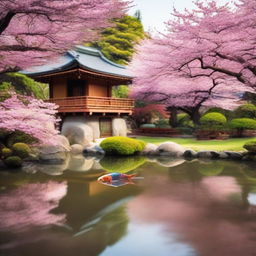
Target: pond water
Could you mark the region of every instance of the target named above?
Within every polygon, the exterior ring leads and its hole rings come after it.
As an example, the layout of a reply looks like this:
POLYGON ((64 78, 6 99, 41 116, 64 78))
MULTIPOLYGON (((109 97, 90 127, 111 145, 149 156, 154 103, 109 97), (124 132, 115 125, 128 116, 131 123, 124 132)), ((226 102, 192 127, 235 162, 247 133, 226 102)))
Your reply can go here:
POLYGON ((227 161, 188 161, 164 159, 145 159, 141 157, 125 158, 105 158, 101 160, 76 156, 68 160, 65 164, 57 166, 28 164, 20 172, 8 172, 4 170, 0 172, 0 256, 49 256, 54 255, 71 256, 139 256, 143 255, 152 256, 217 256, 256 255, 256 166, 252 164, 227 161), (108 171, 135 173, 144 178, 128 185, 117 187, 106 186, 97 182, 97 178, 108 171))

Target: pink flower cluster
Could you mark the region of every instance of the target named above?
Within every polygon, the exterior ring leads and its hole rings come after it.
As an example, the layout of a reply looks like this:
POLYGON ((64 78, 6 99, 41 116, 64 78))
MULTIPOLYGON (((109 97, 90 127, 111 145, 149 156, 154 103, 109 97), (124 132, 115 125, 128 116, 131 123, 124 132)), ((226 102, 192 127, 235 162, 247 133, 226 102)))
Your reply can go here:
POLYGON ((242 94, 247 91, 255 91, 256 87, 256 6, 256 0, 243 0, 239 1, 234 5, 230 3, 223 5, 218 4, 217 0, 210 1, 195 1, 196 9, 182 13, 174 10, 174 18, 167 23, 167 33, 152 39, 146 39, 137 49, 137 54, 134 58, 130 67, 135 76, 132 95, 139 99, 146 99, 150 101, 154 101, 163 102, 169 106, 181 107, 216 106, 228 109, 236 107, 239 103, 242 94))
POLYGON ((58 133, 54 125, 59 121, 55 116, 57 112, 57 106, 51 103, 47 103, 41 100, 35 99, 31 97, 16 95, 18 94, 13 94, 11 97, 0 103, 0 128, 9 131, 21 131, 36 138, 41 144, 54 144, 54 138, 58 133))
POLYGON ((125 1, 117 0, 26 0, 1 0, 0 9, 0 72, 10 71, 24 69, 34 65, 44 64, 47 59, 55 57, 71 49, 74 45, 86 42, 91 41, 97 37, 100 30, 110 25, 109 19, 120 17, 129 4, 125 1))

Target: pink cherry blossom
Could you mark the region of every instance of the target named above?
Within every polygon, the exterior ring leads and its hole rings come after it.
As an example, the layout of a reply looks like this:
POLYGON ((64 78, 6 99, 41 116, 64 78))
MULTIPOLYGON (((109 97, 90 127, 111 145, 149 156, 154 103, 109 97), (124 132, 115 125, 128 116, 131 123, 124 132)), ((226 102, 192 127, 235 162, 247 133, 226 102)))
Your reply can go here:
POLYGON ((120 17, 129 4, 125 1, 117 0, 25 0, 0 0, 0 72, 10 71, 23 69, 35 65, 44 64, 48 58, 53 58, 65 52, 75 45, 81 43, 91 41, 98 35, 100 30, 110 25, 109 20, 115 17, 120 17))
POLYGON ((0 129, 2 129, 13 132, 16 131, 21 131, 35 138, 42 144, 54 144, 55 140, 55 137, 58 133, 54 125, 58 122, 58 120, 55 115, 57 112, 57 105, 51 103, 47 103, 41 100, 35 99, 31 97, 16 95, 18 94, 13 94, 11 97, 0 103, 0 129))
POLYGON ((132 93, 135 98, 164 103, 169 107, 175 107, 190 114, 193 120, 198 121, 200 106, 216 106, 228 109, 236 107, 240 102, 242 94, 247 91, 254 91, 256 87, 256 62, 255 58, 256 48, 256 25, 255 0, 242 0, 232 6, 231 3, 221 6, 215 1, 195 1, 196 9, 182 13, 175 10, 173 14, 175 18, 167 22, 167 33, 152 39, 147 39, 138 46, 136 54, 130 66, 135 76, 132 93))

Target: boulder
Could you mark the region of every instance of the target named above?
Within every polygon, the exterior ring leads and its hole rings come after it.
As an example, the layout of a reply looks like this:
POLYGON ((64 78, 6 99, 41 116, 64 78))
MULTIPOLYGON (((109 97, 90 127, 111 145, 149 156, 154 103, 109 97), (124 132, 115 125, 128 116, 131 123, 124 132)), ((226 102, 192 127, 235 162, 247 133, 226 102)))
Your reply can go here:
POLYGON ((212 155, 211 151, 200 151, 197 153, 197 157, 200 158, 207 158, 211 159, 212 157, 212 155))
POLYGON ((228 154, 227 154, 224 152, 218 152, 219 154, 219 158, 222 159, 227 159, 228 158, 228 154))
POLYGON ((82 154, 83 152, 84 147, 82 145, 78 144, 74 144, 72 145, 71 146, 71 153, 74 154, 82 154))
POLYGON ((99 118, 95 117, 90 117, 86 118, 86 125, 90 126, 93 132, 93 140, 99 139, 100 137, 100 131, 99 118))
POLYGON ((57 135, 56 138, 55 145, 44 145, 38 148, 38 152, 36 152, 40 155, 41 154, 47 155, 48 154, 53 154, 61 152, 69 152, 71 149, 68 139, 65 136, 61 135, 57 135))
POLYGON ((192 159, 197 157, 197 152, 194 151, 194 150, 188 149, 190 150, 186 150, 183 155, 184 158, 188 159, 192 159))
POLYGON ((156 150, 156 154, 158 155, 165 156, 171 156, 180 157, 184 155, 185 149, 180 145, 176 143, 172 142, 164 142, 166 143, 162 143, 156 150))
POLYGON ((95 156, 100 155, 104 155, 105 153, 105 151, 98 145, 92 145, 94 146, 86 147, 83 151, 83 153, 86 155, 95 156))
POLYGON ((89 126, 86 123, 86 118, 77 116, 78 117, 67 117, 64 121, 63 125, 62 126, 61 134, 62 134, 67 137, 71 145, 72 144, 79 144, 83 146, 85 146, 92 142, 94 138, 93 129, 89 126))
POLYGON ((229 156, 227 157, 233 160, 241 160, 243 158, 243 154, 241 153, 236 152, 232 151, 225 151, 225 153, 229 156))
POLYGON ((121 136, 126 137, 127 135, 127 125, 125 119, 121 118, 113 118, 112 121, 112 128, 113 136, 121 136))
POLYGON ((154 144, 150 143, 147 143, 144 149, 141 153, 143 155, 154 155, 156 152, 158 146, 154 144))
POLYGON ((220 157, 220 156, 219 152, 213 151, 211 151, 211 158, 214 159, 219 159, 220 157))

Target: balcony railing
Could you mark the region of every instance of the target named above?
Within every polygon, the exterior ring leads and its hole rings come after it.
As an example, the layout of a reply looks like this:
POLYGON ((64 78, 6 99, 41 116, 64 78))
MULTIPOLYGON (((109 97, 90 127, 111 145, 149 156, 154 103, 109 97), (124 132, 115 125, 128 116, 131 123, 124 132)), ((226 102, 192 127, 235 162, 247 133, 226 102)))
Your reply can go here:
POLYGON ((99 113, 117 113, 122 114, 120 113, 132 114, 132 113, 134 106, 134 100, 129 99, 125 99, 105 97, 83 96, 78 97, 55 98, 53 98, 48 100, 48 102, 54 103, 58 105, 59 105, 59 107, 58 111, 62 113, 80 112, 99 113))

